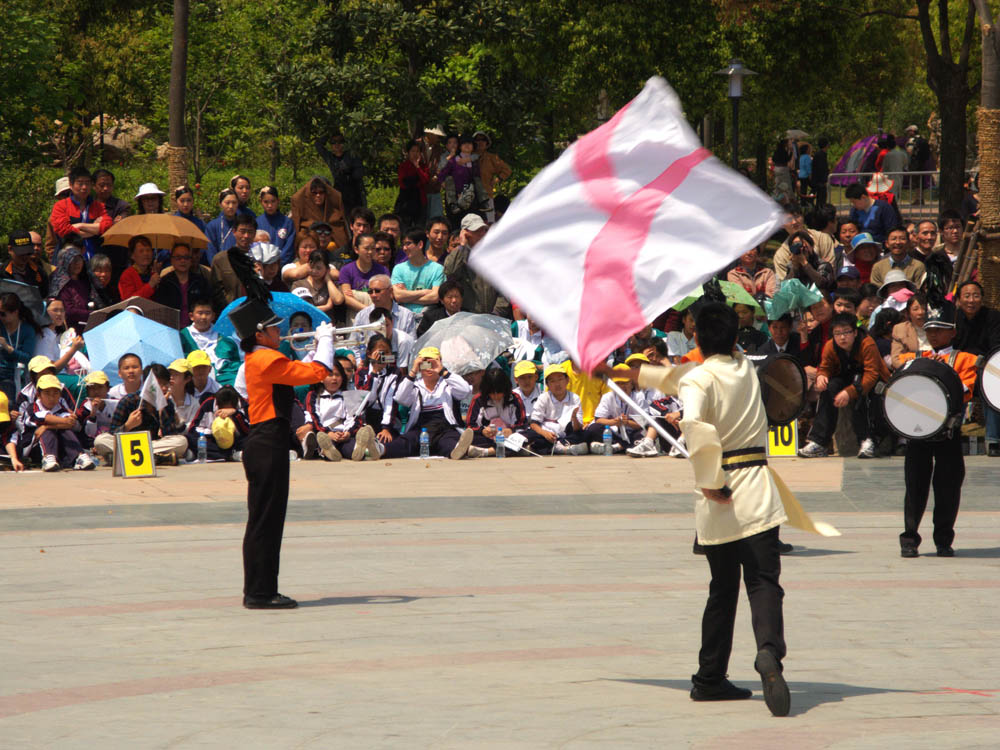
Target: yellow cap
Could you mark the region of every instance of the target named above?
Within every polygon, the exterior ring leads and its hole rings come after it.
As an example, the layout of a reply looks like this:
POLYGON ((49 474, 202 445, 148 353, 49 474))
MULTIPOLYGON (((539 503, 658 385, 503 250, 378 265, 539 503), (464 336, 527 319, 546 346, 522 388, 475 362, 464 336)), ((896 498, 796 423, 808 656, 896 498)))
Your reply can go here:
POLYGON ((515 378, 530 374, 537 374, 537 368, 534 362, 526 360, 516 362, 513 372, 515 378))
POLYGON ((10 422, 9 407, 9 402, 6 394, 0 391, 0 422, 10 422))
MULTIPOLYGON (((614 371, 620 371, 628 372, 632 369, 626 364, 617 364, 611 369, 614 371)), ((612 380, 616 382, 627 382, 631 379, 627 376, 613 376, 612 380)))
POLYGON ((211 359, 205 351, 198 349, 188 352, 187 359, 188 365, 192 368, 200 366, 211 366, 211 359))
POLYGON ((187 359, 181 358, 171 362, 167 369, 179 373, 189 373, 191 369, 187 359))
POLYGON ((428 346, 421 349, 418 353, 418 358, 427 358, 440 359, 441 355, 440 350, 436 347, 428 346))
POLYGON ((108 385, 109 381, 108 376, 103 371, 97 370, 99 371, 94 371, 85 376, 84 381, 86 385, 108 385))
POLYGON ((650 359, 644 354, 639 352, 637 352, 628 356, 625 360, 626 364, 630 365, 635 362, 647 363, 651 363, 650 359))
POLYGON ((39 373, 54 366, 51 359, 44 355, 38 355, 31 358, 28 363, 28 368, 31 373, 39 373))
POLYGON ((213 420, 211 428, 213 438, 220 449, 227 450, 233 446, 236 432, 234 423, 232 419, 227 417, 223 418, 217 417, 213 420))
POLYGON ((558 364, 551 364, 545 367, 544 374, 544 379, 547 383, 548 378, 553 374, 559 374, 568 375, 566 368, 566 362, 558 364))
POLYGON ((49 374, 47 374, 40 377, 36 384, 36 390, 57 389, 61 390, 63 386, 56 376, 49 374))

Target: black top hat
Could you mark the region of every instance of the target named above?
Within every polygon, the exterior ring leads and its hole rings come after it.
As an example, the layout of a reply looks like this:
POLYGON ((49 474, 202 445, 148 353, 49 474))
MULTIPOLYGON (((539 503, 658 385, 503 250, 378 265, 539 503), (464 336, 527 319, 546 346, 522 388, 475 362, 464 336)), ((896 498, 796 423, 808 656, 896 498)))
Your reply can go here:
POLYGON ((266 303, 257 300, 249 299, 227 314, 241 340, 252 336, 270 326, 280 325, 284 319, 274 313, 266 303))
POLYGON ((924 329, 933 328, 956 328, 956 308, 952 302, 944 300, 939 303, 928 301, 927 312, 927 316, 924 325, 924 329))

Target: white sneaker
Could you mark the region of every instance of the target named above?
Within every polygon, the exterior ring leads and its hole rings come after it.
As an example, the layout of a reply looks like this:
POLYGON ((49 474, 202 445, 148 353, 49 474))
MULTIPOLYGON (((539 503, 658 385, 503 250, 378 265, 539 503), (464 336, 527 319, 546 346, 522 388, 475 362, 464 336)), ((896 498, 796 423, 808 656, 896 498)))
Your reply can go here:
POLYGON ((450 458, 454 460, 458 460, 464 458, 469 455, 469 451, 474 435, 474 431, 470 428, 465 428, 461 434, 460 439, 451 453, 450 458))
POLYGON ((74 470, 86 471, 95 469, 96 465, 92 457, 88 454, 86 452, 79 454, 74 464, 74 470))
POLYGON ((812 441, 808 441, 804 447, 798 451, 798 456, 805 458, 822 457, 826 457, 828 454, 827 450, 822 446, 812 441))
POLYGON ((467 457, 471 458, 490 457, 490 449, 477 446, 469 446, 467 457))
POLYGON ((337 462, 341 460, 342 456, 338 446, 332 440, 327 433, 316 433, 314 439, 318 447, 320 455, 328 461, 337 462))
POLYGON ((653 440, 647 437, 645 437, 640 440, 632 447, 625 451, 630 456, 639 458, 646 457, 655 457, 660 454, 653 440))
POLYGON ((41 465, 43 472, 56 472, 60 471, 60 466, 55 455, 48 454, 43 457, 41 465))
POLYGON ((355 434, 355 447, 352 452, 351 461, 360 461, 364 460, 367 450, 377 454, 375 447, 376 440, 374 431, 371 426, 365 425, 355 434))
POLYGON ((864 440, 861 444, 857 458, 861 459, 877 458, 876 447, 874 441, 870 438, 864 440))
POLYGON ((235 462, 242 462, 243 454, 242 450, 234 450, 231 455, 231 460, 235 462))
MULTIPOLYGON (((588 454, 590 449, 586 443, 579 443, 568 446, 568 454, 579 456, 588 454)), ((602 453, 603 451, 603 442, 602 445, 602 453)))
POLYGON ((602 441, 594 441, 589 444, 589 452, 594 455, 604 455, 604 445, 602 441))

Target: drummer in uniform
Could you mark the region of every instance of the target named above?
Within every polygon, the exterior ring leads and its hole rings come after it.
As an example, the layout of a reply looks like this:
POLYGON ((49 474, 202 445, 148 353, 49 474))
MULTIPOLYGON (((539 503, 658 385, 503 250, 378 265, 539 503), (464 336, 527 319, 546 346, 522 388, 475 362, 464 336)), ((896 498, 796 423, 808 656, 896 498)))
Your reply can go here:
MULTIPOLYGON (((918 529, 928 501, 930 489, 933 483, 935 502, 933 517, 933 537, 939 557, 953 557, 954 526, 960 505, 961 487, 966 473, 961 442, 961 421, 952 428, 930 439, 908 439, 906 446, 904 470, 905 474, 904 532, 900 534, 901 557, 916 558, 921 539, 918 529)), ((952 342, 956 333, 956 312, 953 303, 943 300, 936 304, 929 302, 924 330, 931 349, 920 355, 944 362, 956 371, 964 386, 964 399, 966 403, 971 399, 977 375, 977 357, 970 353, 953 349, 952 342)), ((915 358, 914 352, 900 355, 904 363, 915 358)))
POLYGON ((295 386, 308 385, 322 381, 333 368, 333 327, 328 323, 320 325, 315 332, 317 347, 312 362, 292 361, 277 349, 281 341, 279 325, 282 321, 263 300, 250 298, 230 313, 229 317, 240 339, 240 347, 246 353, 245 374, 249 408, 250 431, 243 452, 244 469, 248 482, 248 519, 243 545, 244 579, 243 606, 249 609, 283 609, 297 607, 297 601, 278 593, 277 583, 280 551, 289 490, 289 474, 288 440, 295 386))

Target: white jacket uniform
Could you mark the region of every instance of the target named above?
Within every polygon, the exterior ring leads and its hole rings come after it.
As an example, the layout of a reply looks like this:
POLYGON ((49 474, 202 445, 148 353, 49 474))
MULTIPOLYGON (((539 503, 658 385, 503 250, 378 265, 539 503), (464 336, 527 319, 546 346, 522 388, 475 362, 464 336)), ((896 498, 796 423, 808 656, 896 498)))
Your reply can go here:
POLYGON ((410 408, 406 433, 416 431, 422 410, 440 410, 447 422, 458 429, 462 429, 454 413, 453 404, 455 400, 459 401, 471 395, 473 389, 462 377, 454 373, 446 372, 446 377, 441 377, 433 390, 429 390, 420 376, 415 379, 407 377, 401 379, 396 389, 395 397, 396 403, 410 408))
POLYGON ((548 389, 539 396, 535 403, 531 413, 530 421, 541 425, 544 429, 554 433, 559 437, 565 436, 568 429, 571 429, 572 415, 581 405, 580 397, 572 391, 567 391, 566 395, 562 401, 557 400, 548 389))

